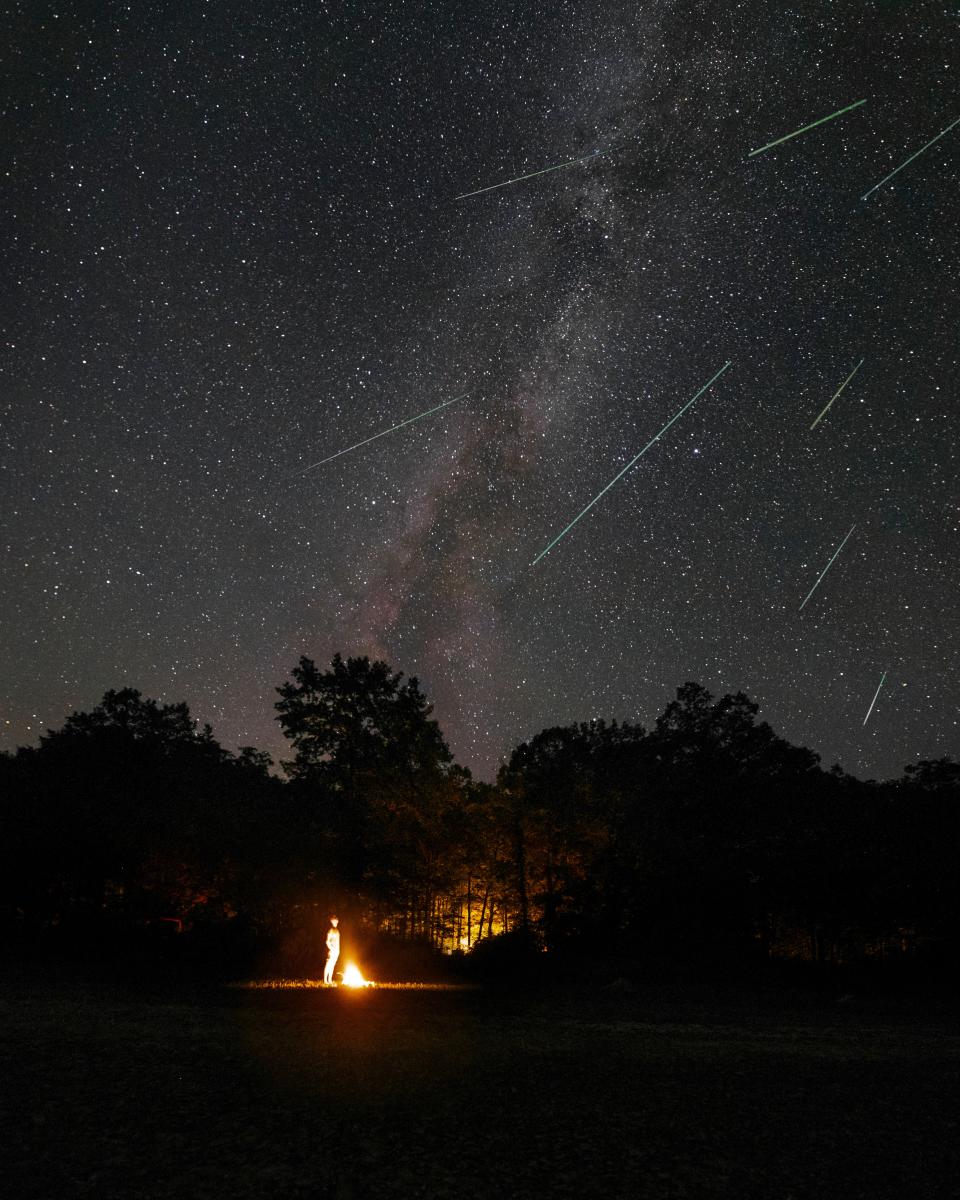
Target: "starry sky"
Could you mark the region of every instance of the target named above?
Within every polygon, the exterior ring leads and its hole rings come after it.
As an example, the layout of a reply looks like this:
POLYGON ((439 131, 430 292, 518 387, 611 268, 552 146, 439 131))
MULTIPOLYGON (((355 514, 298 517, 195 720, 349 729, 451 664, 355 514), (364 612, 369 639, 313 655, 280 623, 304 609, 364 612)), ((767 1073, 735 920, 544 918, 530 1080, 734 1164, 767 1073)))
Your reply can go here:
POLYGON ((960 125, 863 200, 862 195, 959 116, 960 10, 954 0, 797 1, 650 0, 523 3, 162 0, 150 4, 14 2, 2 53, 3 298, 0 302, 0 748, 12 750, 123 685, 168 703, 184 700, 228 749, 248 744, 288 757, 272 706, 297 659, 369 654, 420 680, 457 760, 487 779, 514 745, 548 726, 599 717, 651 725, 685 680, 749 695, 779 734, 866 779, 897 776, 906 762, 960 752, 958 396, 960 377, 957 228, 960 125), (727 361, 731 365, 537 565, 532 561, 727 361), (863 98, 867 103, 759 155, 750 151, 863 98), (455 403, 325 464, 319 460, 458 396, 455 403), (566 168, 462 199, 461 194, 580 157, 566 168), (801 612, 799 606, 852 525, 854 531, 801 612), (810 425, 861 359, 863 364, 815 428, 810 425))

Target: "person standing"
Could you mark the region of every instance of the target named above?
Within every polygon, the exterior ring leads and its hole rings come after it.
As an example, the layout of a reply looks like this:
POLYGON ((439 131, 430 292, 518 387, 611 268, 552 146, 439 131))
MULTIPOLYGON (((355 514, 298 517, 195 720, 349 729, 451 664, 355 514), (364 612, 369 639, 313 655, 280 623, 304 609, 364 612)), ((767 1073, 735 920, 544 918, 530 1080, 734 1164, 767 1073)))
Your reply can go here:
POLYGON ((324 970, 323 981, 325 985, 332 985, 334 969, 338 960, 340 952, 340 933, 338 927, 338 918, 335 914, 330 919, 330 926, 326 935, 326 941, 327 957, 324 970))

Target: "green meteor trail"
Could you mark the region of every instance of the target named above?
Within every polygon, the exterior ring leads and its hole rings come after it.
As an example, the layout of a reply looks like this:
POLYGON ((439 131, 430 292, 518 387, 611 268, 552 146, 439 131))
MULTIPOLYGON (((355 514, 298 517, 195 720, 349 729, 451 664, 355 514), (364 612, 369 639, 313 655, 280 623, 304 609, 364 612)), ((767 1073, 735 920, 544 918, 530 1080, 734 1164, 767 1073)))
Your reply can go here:
POLYGON ((532 562, 531 566, 535 566, 614 485, 646 452, 666 431, 719 377, 732 364, 728 360, 724 365, 667 423, 647 444, 589 503, 568 525, 532 562))
POLYGON ((862 196, 862 200, 866 200, 872 193, 895 176, 901 170, 957 125, 960 124, 960 117, 955 120, 916 152, 908 158, 877 184, 870 189, 862 196))
POLYGON ((778 145, 841 115, 867 102, 864 98, 856 102, 819 119, 780 138, 750 152, 747 157, 751 157, 778 145))
POLYGON ((878 696, 883 685, 886 676, 886 672, 883 672, 881 679, 865 718, 864 717, 863 725, 865 726, 872 712, 878 696))
POLYGON ((804 607, 822 580, 841 551, 857 525, 853 525, 831 558, 800 606, 800 611, 804 607))
POLYGON ((827 412, 833 403, 851 380, 866 360, 862 359, 843 382, 825 407, 810 426, 811 431, 817 425, 827 412))
POLYGON ((294 477, 304 474, 344 454, 348 453, 392 432, 421 419, 469 396, 472 392, 468 392, 409 418, 389 428, 379 432, 365 439, 295 473, 294 477))
POLYGON ((560 163, 549 167, 466 193, 455 196, 454 199, 458 200, 475 196, 548 173, 562 169, 569 166, 584 162, 606 151, 597 150, 587 155, 560 163))

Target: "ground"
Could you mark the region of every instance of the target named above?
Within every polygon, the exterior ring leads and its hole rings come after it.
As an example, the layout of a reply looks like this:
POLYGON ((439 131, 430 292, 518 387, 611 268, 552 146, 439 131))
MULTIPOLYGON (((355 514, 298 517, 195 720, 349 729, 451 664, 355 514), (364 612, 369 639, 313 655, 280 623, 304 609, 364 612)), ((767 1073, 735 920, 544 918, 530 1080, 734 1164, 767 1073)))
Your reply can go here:
POLYGON ((439 1197, 453 1200, 569 1197, 803 1200, 957 1197, 960 1174, 960 1129, 956 1107, 960 1032, 948 1008, 830 996, 803 997, 659 986, 566 989, 562 994, 513 991, 138 989, 68 976, 53 978, 17 969, 1 975, 4 1156, 0 1166, 11 1200, 260 1200, 439 1197))

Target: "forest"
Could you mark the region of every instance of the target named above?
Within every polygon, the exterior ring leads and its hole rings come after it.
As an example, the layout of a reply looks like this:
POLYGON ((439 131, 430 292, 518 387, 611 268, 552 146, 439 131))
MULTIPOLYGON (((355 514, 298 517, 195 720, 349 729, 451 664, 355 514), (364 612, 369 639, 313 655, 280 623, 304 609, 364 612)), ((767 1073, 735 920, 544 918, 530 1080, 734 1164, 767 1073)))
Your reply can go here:
POLYGON ((860 781, 777 736, 743 693, 716 698, 696 682, 684 683, 652 727, 598 720, 545 730, 515 748, 490 785, 456 764, 416 678, 406 679, 383 662, 337 656, 326 671, 304 656, 277 692, 276 715, 290 746, 290 759, 277 766, 255 747, 229 753, 181 704, 161 704, 130 688, 108 692, 91 712, 76 712, 35 746, 0 756, 0 936, 9 944, 101 945, 182 941, 232 970, 267 963, 275 970, 310 971, 329 912, 341 911, 353 927, 459 959, 515 961, 518 955, 588 956, 644 965, 730 967, 779 959, 831 964, 874 961, 953 969, 960 941, 960 764, 948 758, 909 764, 898 780, 860 781))

